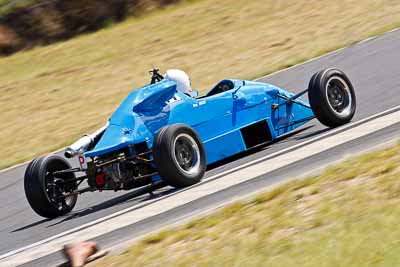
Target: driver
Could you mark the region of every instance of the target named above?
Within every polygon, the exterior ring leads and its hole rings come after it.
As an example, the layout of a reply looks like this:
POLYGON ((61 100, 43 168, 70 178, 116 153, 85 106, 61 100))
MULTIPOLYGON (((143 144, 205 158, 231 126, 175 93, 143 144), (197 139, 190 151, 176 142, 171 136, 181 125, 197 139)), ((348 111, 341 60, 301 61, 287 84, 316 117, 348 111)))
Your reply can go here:
POLYGON ((191 82, 189 77, 184 71, 176 69, 169 69, 171 70, 167 70, 166 74, 164 75, 165 79, 167 79, 176 82, 177 86, 177 90, 191 96, 193 91, 191 87, 191 82))

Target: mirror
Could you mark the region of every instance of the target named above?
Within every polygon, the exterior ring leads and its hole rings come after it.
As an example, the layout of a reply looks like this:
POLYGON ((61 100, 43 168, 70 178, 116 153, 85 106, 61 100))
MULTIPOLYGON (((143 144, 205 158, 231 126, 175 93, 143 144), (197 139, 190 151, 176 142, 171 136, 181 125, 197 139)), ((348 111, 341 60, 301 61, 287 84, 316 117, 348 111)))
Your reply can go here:
POLYGON ((199 96, 199 92, 197 90, 193 90, 190 94, 191 97, 196 98, 199 96))

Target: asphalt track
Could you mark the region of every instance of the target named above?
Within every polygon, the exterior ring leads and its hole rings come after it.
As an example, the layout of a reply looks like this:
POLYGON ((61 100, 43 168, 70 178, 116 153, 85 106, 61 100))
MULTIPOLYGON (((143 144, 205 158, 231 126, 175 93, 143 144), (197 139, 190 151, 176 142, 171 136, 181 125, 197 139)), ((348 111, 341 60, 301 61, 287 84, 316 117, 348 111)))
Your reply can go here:
MULTIPOLYGON (((354 121, 358 121, 396 106, 400 104, 400 31, 397 30, 341 50, 306 63, 274 74, 261 80, 273 83, 294 92, 299 91, 307 87, 308 81, 313 73, 323 68, 332 67, 340 68, 346 72, 352 81, 356 89, 358 109, 354 121)), ((182 193, 166 188, 158 191, 155 197, 150 198, 148 194, 136 196, 134 191, 113 193, 115 192, 90 193, 80 196, 74 212, 67 216, 53 220, 45 220, 32 212, 25 199, 23 188, 23 176, 26 165, 0 173, 1 184, 0 189, 0 245, 0 255, 34 243, 138 204, 146 205, 147 203, 169 195, 182 193)), ((189 216, 226 201, 282 181, 339 159, 345 155, 352 154, 372 146, 400 136, 400 124, 394 124, 392 126, 294 163, 256 178, 252 180, 189 203, 180 207, 95 238, 102 246, 109 246, 181 220, 189 216)), ((207 177, 226 171, 269 154, 288 148, 326 133, 330 131, 314 120, 306 125, 303 131, 253 153, 236 158, 207 172, 207 177)), ((57 252, 47 256, 25 264, 27 266, 51 266, 61 258, 57 252)))

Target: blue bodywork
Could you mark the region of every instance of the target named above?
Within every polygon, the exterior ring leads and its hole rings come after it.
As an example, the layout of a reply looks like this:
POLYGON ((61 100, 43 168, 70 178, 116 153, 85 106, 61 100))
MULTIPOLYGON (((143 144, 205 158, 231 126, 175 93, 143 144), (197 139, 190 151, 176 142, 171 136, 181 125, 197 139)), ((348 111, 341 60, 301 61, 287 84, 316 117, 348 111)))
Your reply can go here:
POLYGON ((163 80, 160 82, 146 86, 131 92, 112 115, 109 121, 109 125, 100 140, 92 150, 86 152, 85 156, 91 158, 119 150, 127 146, 145 142, 150 150, 155 136, 162 127, 177 123, 183 123, 192 127, 198 134, 203 142, 206 153, 207 165, 244 151, 250 148, 249 142, 245 140, 252 137, 245 136, 246 129, 250 129, 252 125, 260 125, 265 124, 268 132, 262 131, 261 135, 269 135, 259 139, 263 141, 271 141, 284 134, 302 125, 315 117, 307 101, 298 98, 275 109, 273 107, 284 102, 293 94, 273 85, 259 82, 238 80, 224 80, 219 83, 204 97, 194 98, 177 91, 175 82, 168 80, 163 80), (221 85, 226 85, 225 90, 221 91, 221 85))

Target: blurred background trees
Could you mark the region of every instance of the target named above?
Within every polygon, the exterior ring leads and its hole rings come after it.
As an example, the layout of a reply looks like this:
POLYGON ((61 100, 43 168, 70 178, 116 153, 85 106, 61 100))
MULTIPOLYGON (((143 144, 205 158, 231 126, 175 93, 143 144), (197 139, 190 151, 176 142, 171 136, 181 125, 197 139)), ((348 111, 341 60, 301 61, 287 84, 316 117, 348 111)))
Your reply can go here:
POLYGON ((78 34, 94 31, 116 22, 120 22, 129 16, 137 16, 144 13, 179 1, 180 0, 50 0, 0 0, 0 54, 7 55, 22 49, 26 49, 38 45, 43 45, 70 38, 78 34))

